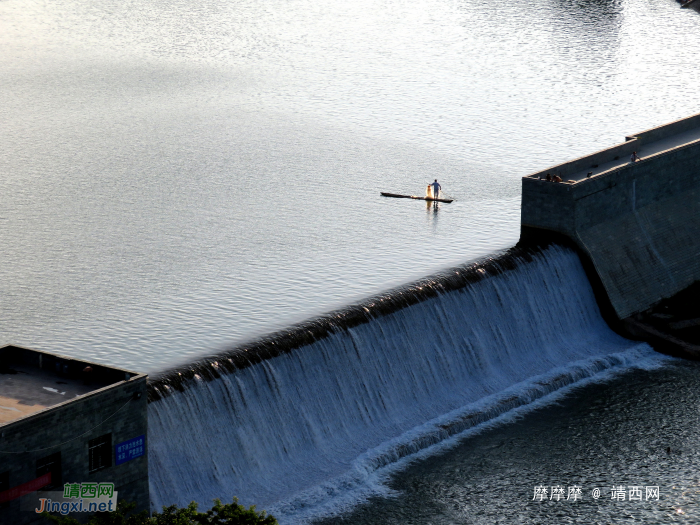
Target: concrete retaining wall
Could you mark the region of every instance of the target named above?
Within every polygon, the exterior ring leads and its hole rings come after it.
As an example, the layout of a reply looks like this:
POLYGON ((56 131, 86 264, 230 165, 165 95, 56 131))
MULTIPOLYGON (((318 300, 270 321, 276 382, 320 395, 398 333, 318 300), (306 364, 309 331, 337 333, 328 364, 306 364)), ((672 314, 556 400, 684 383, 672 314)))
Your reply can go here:
MULTIPOLYGON (((139 375, 128 380, 85 395, 80 398, 7 424, 0 428, 0 471, 10 471, 10 486, 17 486, 34 479, 36 461, 60 450, 62 463, 63 483, 94 482, 114 483, 119 492, 118 499, 137 503, 138 510, 150 509, 147 463, 147 454, 117 466, 114 456, 110 467, 90 473, 88 461, 88 441, 107 433, 112 433, 112 452, 116 444, 147 433, 147 410, 146 375, 139 375), (141 394, 137 400, 133 394, 141 394)), ((36 523, 47 523, 47 520, 35 513, 21 510, 23 499, 39 502, 35 492, 10 502, 0 509, 0 524, 26 525, 36 523)), ((88 515, 70 514, 83 521, 88 515)))
MULTIPOLYGON (((648 308, 655 303, 680 291, 700 278, 700 141, 696 140, 650 156, 639 162, 625 165, 597 176, 570 184, 552 183, 538 179, 541 172, 523 179, 522 225, 559 232, 568 236, 590 257, 618 317, 622 319, 648 308)), ((673 134, 700 126, 700 114, 678 122, 639 134, 645 141, 665 139, 673 134)), ((619 146, 573 162, 578 170, 585 169, 591 158, 601 163, 620 154, 619 146)))

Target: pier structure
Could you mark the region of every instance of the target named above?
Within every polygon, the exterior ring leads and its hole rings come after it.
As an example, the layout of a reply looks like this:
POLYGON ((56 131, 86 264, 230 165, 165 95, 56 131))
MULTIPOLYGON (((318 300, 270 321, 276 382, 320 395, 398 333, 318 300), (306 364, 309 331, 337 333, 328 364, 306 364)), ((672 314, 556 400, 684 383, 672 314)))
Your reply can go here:
POLYGON ((678 293, 700 279, 700 113, 689 117, 627 137, 625 142, 583 157, 525 176, 522 180, 522 204, 521 221, 524 237, 552 232, 565 235, 572 240, 590 261, 619 320, 627 319, 678 293), (549 182, 546 175, 561 177, 562 182, 549 182), (635 151, 640 160, 631 159, 635 151))

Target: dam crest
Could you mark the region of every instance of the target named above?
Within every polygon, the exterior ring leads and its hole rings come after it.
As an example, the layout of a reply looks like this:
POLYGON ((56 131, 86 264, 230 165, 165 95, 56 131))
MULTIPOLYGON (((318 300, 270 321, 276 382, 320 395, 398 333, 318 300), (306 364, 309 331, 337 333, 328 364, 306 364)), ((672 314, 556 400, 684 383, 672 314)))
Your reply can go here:
POLYGON ((627 368, 654 353, 646 344, 624 339, 609 328, 601 316, 592 290, 576 251, 554 243, 539 250, 527 251, 528 257, 506 257, 501 269, 497 259, 488 262, 485 269, 477 266, 450 290, 430 290, 409 305, 365 317, 363 321, 317 332, 323 337, 310 338, 267 358, 260 354, 242 366, 234 366, 206 379, 201 371, 212 362, 205 359, 186 381, 169 382, 183 372, 172 371, 155 382, 159 393, 149 405, 149 468, 153 508, 174 503, 185 505, 192 499, 204 504, 216 497, 236 494, 244 504, 256 504, 269 510, 282 509, 289 516, 351 488, 369 483, 375 472, 442 441, 563 388, 606 371, 627 368))
POLYGON ((238 496, 243 504, 256 504, 276 513, 283 523, 304 522, 315 511, 371 485, 379 473, 466 431, 477 428, 572 386, 663 360, 648 344, 623 337, 620 323, 689 287, 700 277, 700 256, 696 232, 700 219, 700 114, 629 137, 623 144, 523 177, 522 238, 516 247, 490 258, 449 270, 254 341, 156 374, 149 382, 149 460, 151 507, 238 496), (560 176, 562 182, 547 182, 547 174, 560 176), (641 158, 634 163, 629 158, 635 151, 641 158))
POLYGON ((522 183, 522 225, 526 234, 556 232, 568 236, 592 263, 618 318, 624 319, 649 308, 663 299, 671 297, 700 279, 700 244, 698 240, 700 218, 700 118, 699 114, 627 137, 626 142, 598 152, 524 177, 522 183), (564 183, 553 183, 545 180, 547 174, 558 174, 564 183), (630 162, 632 152, 637 153, 641 160, 630 162))

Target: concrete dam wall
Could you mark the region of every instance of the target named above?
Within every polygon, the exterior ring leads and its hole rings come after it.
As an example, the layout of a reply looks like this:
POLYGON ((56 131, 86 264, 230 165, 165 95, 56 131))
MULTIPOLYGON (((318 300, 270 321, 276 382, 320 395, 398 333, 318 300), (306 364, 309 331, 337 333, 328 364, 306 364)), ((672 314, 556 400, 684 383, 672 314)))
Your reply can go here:
POLYGON ((523 177, 522 226, 526 229, 557 232, 569 236, 590 259, 618 318, 623 319, 642 311, 686 288, 700 277, 700 114, 628 137, 626 142, 584 157, 523 177), (564 182, 550 182, 545 179, 547 174, 559 176, 564 182), (641 159, 631 163, 630 156, 635 151, 641 159))
POLYGON ((538 250, 515 247, 502 255, 453 269, 270 336, 152 377, 150 388, 148 443, 150 492, 153 509, 172 504, 186 505, 193 499, 205 506, 217 497, 236 495, 244 505, 254 504, 274 514, 282 524, 308 523, 316 516, 347 509, 347 503, 386 493, 382 480, 417 457, 448 445, 454 437, 512 417, 572 386, 597 381, 633 367, 656 366, 662 358, 647 345, 619 337, 603 320, 580 257, 570 248, 553 244, 538 250), (553 317, 552 308, 562 313, 553 317))
POLYGON ((625 318, 684 288, 698 278, 697 220, 700 214, 697 191, 700 168, 700 115, 637 135, 613 148, 528 176, 523 180, 523 227, 539 236, 534 246, 525 241, 499 255, 451 269, 265 337, 152 376, 149 382, 148 462, 152 508, 195 500, 205 506, 214 498, 235 494, 244 505, 257 504, 286 524, 307 523, 316 517, 341 512, 351 504, 387 493, 387 480, 417 457, 441 450, 456 438, 504 420, 511 421, 539 403, 574 386, 604 380, 632 368, 656 367, 666 359, 647 344, 625 338, 601 314, 599 297, 607 293, 614 308, 610 315, 625 318), (558 184, 543 180, 548 172, 566 180, 558 184), (635 150, 643 159, 630 165, 629 156, 635 150), (576 254, 570 240, 556 241, 565 235, 579 246, 576 254))

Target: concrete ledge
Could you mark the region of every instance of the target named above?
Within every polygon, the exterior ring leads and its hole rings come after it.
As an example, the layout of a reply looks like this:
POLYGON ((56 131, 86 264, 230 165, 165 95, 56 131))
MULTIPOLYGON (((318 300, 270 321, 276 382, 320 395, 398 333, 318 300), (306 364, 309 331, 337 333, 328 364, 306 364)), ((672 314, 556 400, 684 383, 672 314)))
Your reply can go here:
POLYGON ((628 157, 639 148, 639 144, 637 140, 633 138, 625 142, 604 150, 557 165, 538 172, 532 173, 526 177, 536 179, 545 178, 547 173, 554 175, 558 175, 565 181, 577 173, 585 170, 594 169, 610 161, 628 157))
POLYGON ((637 139, 641 145, 660 140, 683 133, 692 129, 700 127, 700 113, 660 126, 636 134, 632 137, 626 137, 626 140, 637 139))
POLYGON ((700 143, 700 114, 641 133, 625 143, 523 178, 521 218, 522 226, 566 234, 590 258, 619 319, 623 319, 648 308, 652 305, 679 292, 700 277, 700 143), (569 173, 582 166, 603 162, 607 155, 610 161, 593 168, 591 173, 581 171, 568 175, 576 178, 569 184, 549 182, 539 179, 542 173, 569 173), (641 147, 642 160, 633 163, 623 158, 613 159, 633 146, 641 147))
POLYGON ((648 151, 645 156, 655 155, 661 152, 679 147, 700 138, 693 139, 682 136, 700 128, 700 113, 689 117, 626 137, 626 142, 596 152, 531 174, 525 178, 539 180, 545 178, 547 173, 560 176, 565 182, 570 179, 582 182, 586 180, 586 175, 590 172, 593 177, 627 164, 631 155, 635 151, 641 155, 643 148, 648 151), (658 144, 654 148, 654 142, 658 144), (675 137, 678 141, 674 142, 675 137))
POLYGON ((667 355, 693 360, 700 360, 700 346, 689 343, 670 334, 665 333, 653 327, 630 318, 624 320, 624 326, 627 333, 631 335, 636 339, 640 339, 648 342, 658 351, 667 355))

